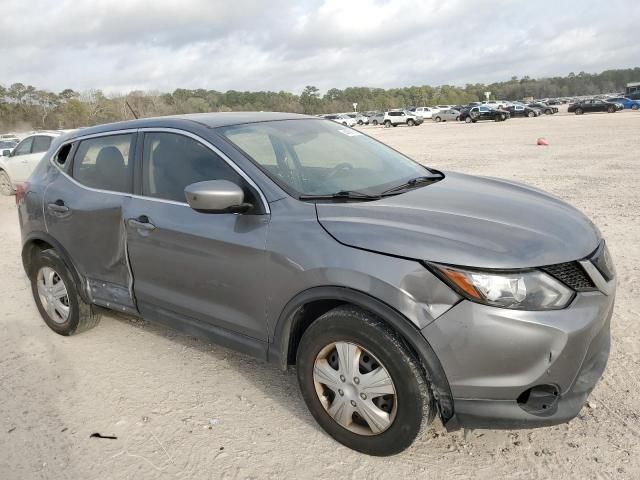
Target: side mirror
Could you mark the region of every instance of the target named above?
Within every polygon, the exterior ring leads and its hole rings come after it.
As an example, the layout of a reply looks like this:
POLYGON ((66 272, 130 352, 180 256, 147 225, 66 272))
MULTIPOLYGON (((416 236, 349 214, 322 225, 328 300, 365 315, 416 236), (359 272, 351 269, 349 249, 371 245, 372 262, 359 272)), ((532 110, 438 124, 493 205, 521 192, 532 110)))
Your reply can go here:
POLYGON ((1 156, 6 157, 10 156, 11 150, 7 149, 2 150, 0 157, 1 156))
POLYGON ((212 180, 192 184, 186 187, 184 191, 189 206, 194 210, 205 213, 244 213, 250 209, 252 205, 244 202, 244 192, 239 186, 232 182, 225 180, 212 180))

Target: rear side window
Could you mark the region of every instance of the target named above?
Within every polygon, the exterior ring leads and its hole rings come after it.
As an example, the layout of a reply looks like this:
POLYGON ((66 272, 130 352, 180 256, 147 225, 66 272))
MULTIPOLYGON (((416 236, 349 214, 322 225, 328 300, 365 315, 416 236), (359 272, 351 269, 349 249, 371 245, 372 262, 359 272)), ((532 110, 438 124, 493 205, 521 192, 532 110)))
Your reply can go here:
POLYGON ((33 137, 28 137, 18 144, 13 153, 13 156, 17 156, 21 155, 30 154, 33 142, 33 137))
POLYGON ((51 145, 52 137, 45 136, 39 135, 41 136, 35 136, 33 142, 32 149, 32 153, 42 153, 47 151, 51 145))
MULTIPOLYGON (((144 137, 143 158, 143 194, 151 197, 180 202, 186 202, 184 190, 188 185, 199 182, 211 180, 228 180, 242 187, 244 183, 239 174, 214 152, 204 145, 193 139, 182 135, 162 132, 146 133, 144 137)), ((255 148, 260 148, 265 145, 256 145, 255 148)), ((244 194, 248 194, 246 187, 244 194)))
POLYGON ((73 163, 73 177, 79 182, 88 187, 104 190, 126 193, 132 193, 132 159, 134 135, 130 134, 115 135, 88 139, 80 142, 73 163))

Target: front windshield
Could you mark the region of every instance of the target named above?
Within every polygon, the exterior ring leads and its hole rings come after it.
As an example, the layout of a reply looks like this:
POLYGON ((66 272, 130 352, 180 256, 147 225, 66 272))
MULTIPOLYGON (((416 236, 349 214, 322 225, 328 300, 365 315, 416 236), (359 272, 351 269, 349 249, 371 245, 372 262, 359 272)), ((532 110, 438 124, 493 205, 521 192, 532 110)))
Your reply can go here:
POLYGON ((404 183, 416 177, 431 175, 431 171, 381 143, 357 131, 329 121, 307 119, 263 122, 222 127, 217 130, 247 154, 273 178, 293 195, 331 195, 337 192, 354 191, 376 196, 387 189, 404 183))

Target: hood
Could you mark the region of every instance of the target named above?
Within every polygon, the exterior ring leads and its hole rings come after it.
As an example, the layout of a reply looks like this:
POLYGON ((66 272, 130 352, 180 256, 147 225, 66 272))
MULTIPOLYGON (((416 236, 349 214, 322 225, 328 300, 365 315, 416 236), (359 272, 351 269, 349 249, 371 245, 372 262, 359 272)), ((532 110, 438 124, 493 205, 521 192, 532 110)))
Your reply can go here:
POLYGON ((523 268, 550 265, 584 258, 596 249, 600 240, 599 231, 585 215, 561 200, 534 188, 508 181, 448 172, 443 180, 402 194, 371 202, 349 203, 317 203, 318 222, 339 242, 349 246, 401 257, 482 268, 523 268))

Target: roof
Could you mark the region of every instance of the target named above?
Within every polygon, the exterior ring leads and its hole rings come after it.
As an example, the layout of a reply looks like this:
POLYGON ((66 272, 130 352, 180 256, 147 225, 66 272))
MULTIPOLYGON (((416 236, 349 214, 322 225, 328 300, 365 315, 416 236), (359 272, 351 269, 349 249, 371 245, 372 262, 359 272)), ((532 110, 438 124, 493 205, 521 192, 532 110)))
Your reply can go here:
POLYGON ((203 113, 167 116, 146 118, 106 124, 84 128, 75 131, 83 135, 87 135, 115 130, 120 130, 150 127, 178 127, 187 123, 191 123, 210 128, 258 122, 290 120, 311 119, 318 119, 317 117, 306 115, 289 113, 273 112, 215 112, 211 113, 203 113))

